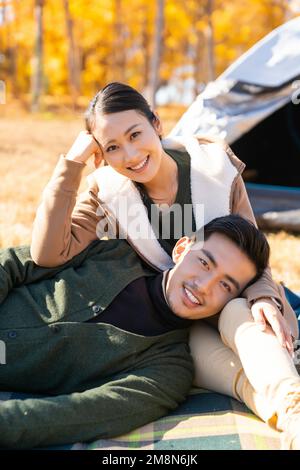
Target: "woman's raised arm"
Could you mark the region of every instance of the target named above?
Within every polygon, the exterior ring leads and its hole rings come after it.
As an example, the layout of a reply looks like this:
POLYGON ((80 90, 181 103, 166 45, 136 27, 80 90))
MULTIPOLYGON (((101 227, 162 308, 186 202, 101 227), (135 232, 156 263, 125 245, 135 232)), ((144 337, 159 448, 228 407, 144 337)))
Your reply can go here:
POLYGON ((53 267, 65 263, 88 246, 91 242, 97 238, 96 227, 101 218, 96 214, 97 204, 89 194, 89 189, 97 194, 98 190, 96 183, 86 191, 77 196, 85 163, 90 156, 94 154, 92 145, 84 155, 83 147, 76 154, 76 144, 84 133, 80 133, 67 155, 61 155, 50 180, 43 191, 42 200, 37 210, 33 226, 31 246, 31 256, 35 263, 42 266, 53 267))

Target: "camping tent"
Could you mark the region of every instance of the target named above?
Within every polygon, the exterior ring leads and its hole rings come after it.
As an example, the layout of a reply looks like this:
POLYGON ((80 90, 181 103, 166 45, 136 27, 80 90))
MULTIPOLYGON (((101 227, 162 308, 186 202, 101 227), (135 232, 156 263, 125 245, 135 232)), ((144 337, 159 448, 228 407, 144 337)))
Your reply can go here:
POLYGON ((170 137, 197 133, 217 136, 225 139, 239 158, 245 162, 247 166, 243 176, 246 182, 248 192, 257 218, 261 226, 280 227, 300 231, 300 16, 277 28, 257 43, 237 60, 213 82, 209 83, 185 113, 171 132, 170 137))

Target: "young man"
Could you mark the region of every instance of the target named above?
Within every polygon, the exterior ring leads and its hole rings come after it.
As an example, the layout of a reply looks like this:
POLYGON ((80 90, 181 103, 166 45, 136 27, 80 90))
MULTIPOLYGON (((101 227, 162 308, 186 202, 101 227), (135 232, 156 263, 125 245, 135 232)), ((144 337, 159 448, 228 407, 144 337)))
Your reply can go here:
POLYGON ((206 226, 204 245, 185 238, 178 241, 173 253, 175 266, 168 272, 159 274, 143 264, 136 254, 124 240, 105 240, 93 242, 87 249, 62 266, 55 268, 41 268, 30 259, 29 247, 9 248, 0 251, 0 338, 6 349, 6 362, 0 365, 0 389, 42 394, 41 398, 8 401, 0 404, 0 446, 26 448, 117 436, 159 418, 177 407, 186 397, 192 384, 194 369, 188 345, 188 328, 193 320, 208 317, 220 311, 226 303, 238 295, 263 272, 268 263, 269 247, 264 235, 250 223, 237 216, 228 216, 213 220, 206 226))

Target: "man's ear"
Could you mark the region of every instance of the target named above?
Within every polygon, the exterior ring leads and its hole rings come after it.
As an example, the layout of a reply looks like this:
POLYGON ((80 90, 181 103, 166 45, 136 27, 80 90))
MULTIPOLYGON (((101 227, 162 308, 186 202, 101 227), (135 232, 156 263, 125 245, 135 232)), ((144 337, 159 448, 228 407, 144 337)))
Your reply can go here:
POLYGON ((191 245, 191 241, 187 236, 183 236, 185 237, 180 238, 177 242, 173 249, 172 254, 172 258, 175 264, 177 264, 184 255, 189 251, 191 245))
POLYGON ((153 121, 153 125, 157 133, 161 138, 163 134, 163 130, 162 123, 157 112, 155 111, 153 111, 154 117, 152 123, 153 121))

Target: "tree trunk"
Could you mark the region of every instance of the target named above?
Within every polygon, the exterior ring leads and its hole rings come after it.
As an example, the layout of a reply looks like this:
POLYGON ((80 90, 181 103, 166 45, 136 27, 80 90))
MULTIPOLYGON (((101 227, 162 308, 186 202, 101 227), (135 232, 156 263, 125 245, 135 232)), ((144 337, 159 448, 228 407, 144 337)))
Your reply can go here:
POLYGON ((16 61, 17 51, 16 46, 14 43, 14 36, 12 28, 12 24, 9 17, 10 16, 9 9, 14 5, 10 2, 9 6, 4 2, 1 6, 1 20, 4 26, 4 35, 2 38, 2 44, 0 44, 0 67, 2 62, 4 64, 3 68, 5 72, 5 76, 6 80, 10 82, 10 88, 13 96, 16 98, 18 97, 17 77, 17 59, 16 61), (4 52, 2 56, 1 50, 4 52))
POLYGON ((148 26, 148 4, 143 5, 143 10, 144 16, 143 14, 142 33, 142 41, 141 39, 144 61, 143 65, 142 84, 142 89, 146 89, 147 86, 149 82, 150 66, 150 59, 149 48, 150 38, 148 26))
POLYGON ((214 32, 212 18, 213 9, 214 7, 213 0, 207 0, 207 7, 206 9, 208 21, 208 25, 206 30, 207 44, 207 50, 208 72, 208 81, 213 81, 215 78, 215 65, 214 42, 214 32))
POLYGON ((193 97, 194 99, 198 96, 199 92, 199 85, 201 81, 201 69, 203 65, 203 61, 202 56, 204 48, 204 41, 203 32, 198 30, 196 32, 196 38, 195 51, 193 69, 194 86, 193 91, 193 97))
MULTIPOLYGON (((14 38, 15 36, 11 25, 9 25, 8 28, 8 40, 9 48, 8 46, 9 68, 9 72, 11 79, 11 86, 12 94, 14 98, 18 98, 19 96, 18 82, 17 63, 17 47, 16 42, 14 38)), ((16 17, 17 13, 17 5, 14 4, 14 14, 16 17)))
POLYGON ((33 60, 32 85, 32 103, 31 108, 33 112, 39 111, 40 107, 40 99, 42 94, 43 88, 43 11, 45 0, 35 0, 35 17, 36 27, 35 48, 33 60))
POLYGON ((205 39, 203 31, 200 29, 199 24, 203 18, 205 14, 203 2, 199 2, 199 0, 195 0, 193 3, 193 8, 191 12, 191 24, 193 25, 196 39, 194 48, 193 63, 193 80, 194 84, 193 89, 193 97, 194 99, 198 96, 199 92, 199 85, 202 80, 203 82, 203 73, 201 73, 204 68, 203 59, 203 52, 205 49, 205 39))
POLYGON ((7 41, 5 28, 4 26, 6 22, 6 5, 7 4, 3 3, 0 8, 0 25, 1 23, 2 27, 0 30, 0 66, 1 78, 4 79, 6 75, 6 53, 7 41))
POLYGON ((122 20, 122 0, 114 0, 114 33, 113 60, 112 68, 113 74, 113 81, 119 81, 123 82, 126 81, 126 57, 125 50, 126 52, 125 43, 126 38, 125 35, 125 28, 124 24, 122 20))
POLYGON ((69 0, 63 0, 63 2, 65 13, 66 26, 68 42, 68 74, 69 86, 72 98, 72 103, 75 110, 77 106, 77 101, 80 94, 80 74, 78 52, 76 49, 74 38, 73 27, 73 20, 70 13, 69 0))
POLYGON ((159 71, 163 48, 163 40, 164 18, 164 0, 156 0, 156 7, 157 9, 155 25, 154 46, 151 64, 150 78, 149 89, 149 98, 150 104, 154 109, 156 105, 156 92, 158 88, 159 84, 159 71))

